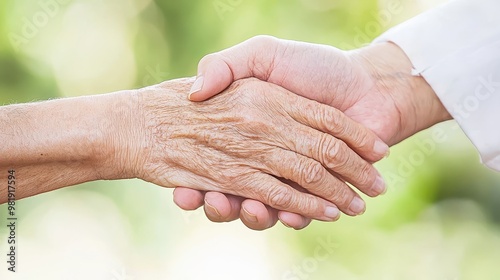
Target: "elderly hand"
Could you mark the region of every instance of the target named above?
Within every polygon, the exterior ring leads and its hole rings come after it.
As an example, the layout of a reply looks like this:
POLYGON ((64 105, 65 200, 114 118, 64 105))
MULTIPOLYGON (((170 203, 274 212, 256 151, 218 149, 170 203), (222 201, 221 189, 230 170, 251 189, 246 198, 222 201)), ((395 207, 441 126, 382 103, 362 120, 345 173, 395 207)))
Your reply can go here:
MULTIPOLYGON (((374 131, 382 139, 392 145, 433 124, 451 118, 430 87, 423 78, 411 75, 412 64, 399 47, 390 43, 374 45, 358 50, 347 52, 328 46, 276 39, 268 36, 258 36, 231 48, 205 57, 200 61, 197 80, 192 90, 191 99, 201 101, 216 94, 235 80, 252 76, 281 86, 293 92, 339 109, 350 117, 374 131)), ((239 216, 247 226, 256 229, 264 229, 273 225, 277 212, 257 202, 213 193, 207 193, 204 200, 220 213, 230 213, 223 217, 215 217, 211 211, 206 212, 211 220, 227 221, 238 216, 239 207, 234 206, 243 203, 244 209, 239 216)), ((203 204, 203 194, 186 188, 178 188, 175 192, 175 202, 184 209, 195 209, 203 204)), ((305 227, 311 220, 289 213, 279 212, 279 217, 286 225, 299 229, 305 227)))
POLYGON ((254 79, 236 81, 222 94, 202 103, 188 102, 185 94, 192 84, 186 80, 171 81, 139 91, 141 121, 145 130, 132 133, 123 146, 132 148, 126 153, 135 157, 124 162, 136 163, 133 168, 124 166, 124 170, 134 170, 134 176, 165 187, 184 185, 199 190, 221 192, 257 200, 274 208, 300 214, 312 218, 328 221, 336 220, 339 213, 337 207, 349 215, 361 214, 365 208, 363 201, 344 181, 351 183, 367 195, 376 196, 382 192, 381 177, 371 164, 359 156, 350 147, 374 160, 380 158, 385 152, 373 152, 373 146, 386 145, 372 132, 346 117, 336 109, 298 96, 280 87, 254 79), (286 180, 294 182, 302 187, 304 192, 291 187, 286 180))

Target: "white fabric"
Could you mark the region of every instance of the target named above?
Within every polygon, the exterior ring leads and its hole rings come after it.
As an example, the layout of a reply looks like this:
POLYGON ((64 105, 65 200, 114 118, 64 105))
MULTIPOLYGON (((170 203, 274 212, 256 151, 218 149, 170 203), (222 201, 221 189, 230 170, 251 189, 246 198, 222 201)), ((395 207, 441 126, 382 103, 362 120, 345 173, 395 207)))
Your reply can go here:
POLYGON ((375 42, 391 41, 401 47, 410 59, 414 67, 414 74, 423 76, 434 90, 444 105, 480 152, 482 162, 491 168, 500 171, 500 0, 452 0, 444 5, 417 16, 406 22, 391 29, 377 38, 375 42))

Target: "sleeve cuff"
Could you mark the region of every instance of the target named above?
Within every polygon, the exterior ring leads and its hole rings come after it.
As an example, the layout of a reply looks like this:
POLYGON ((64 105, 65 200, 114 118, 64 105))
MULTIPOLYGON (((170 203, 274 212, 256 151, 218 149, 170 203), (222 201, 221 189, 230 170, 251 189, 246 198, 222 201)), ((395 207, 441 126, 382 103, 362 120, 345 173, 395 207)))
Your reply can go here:
POLYGON ((414 68, 413 74, 423 76, 436 93, 444 105, 479 151, 483 163, 493 169, 500 171, 500 131, 497 124, 500 119, 500 50, 500 17, 494 15, 500 10, 500 1, 494 0, 482 0, 474 2, 462 0, 450 2, 436 9, 420 15, 388 31, 378 38, 374 42, 390 41, 401 47, 410 59, 414 68))

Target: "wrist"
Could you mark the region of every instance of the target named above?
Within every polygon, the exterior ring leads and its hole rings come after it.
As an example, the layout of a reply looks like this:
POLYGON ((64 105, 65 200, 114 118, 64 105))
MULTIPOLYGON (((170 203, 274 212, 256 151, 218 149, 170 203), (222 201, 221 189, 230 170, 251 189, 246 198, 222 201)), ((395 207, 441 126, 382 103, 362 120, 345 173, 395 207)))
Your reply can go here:
POLYGON ((374 44, 359 50, 358 54, 362 61, 365 65, 374 81, 377 90, 382 94, 388 95, 393 101, 400 116, 400 134, 395 142, 398 142, 412 135, 437 123, 451 119, 451 116, 441 102, 434 91, 422 76, 417 76, 412 74, 413 67, 411 61, 400 47, 392 43, 386 43, 374 44))
POLYGON ((94 146, 99 147, 94 153, 94 165, 98 179, 110 180, 135 178, 139 177, 139 171, 143 162, 143 149, 145 149, 147 136, 145 132, 143 111, 141 105, 139 90, 129 90, 102 95, 98 97, 100 106, 100 115, 97 120, 102 137, 94 146))
MULTIPOLYGON (((114 133, 114 137, 120 139, 124 139, 124 141, 118 141, 122 148, 114 150, 122 150, 121 155, 117 157, 124 162, 122 169, 128 178, 137 178, 156 183, 165 186, 170 186, 165 182, 157 183, 150 175, 151 170, 155 170, 165 162, 169 160, 175 162, 175 157, 176 147, 165 148, 159 143, 170 143, 174 134, 173 130, 186 119, 189 112, 189 104, 196 106, 203 106, 203 103, 197 104, 188 100, 188 93, 193 83, 194 78, 186 78, 167 81, 134 91, 125 103, 125 116, 120 116, 119 118, 131 119, 126 123, 130 123, 132 128, 126 129, 126 133, 120 132, 114 133), (132 112, 133 116, 126 116, 132 112), (133 100, 132 104, 129 100, 133 100)), ((120 154, 120 152, 115 152, 115 154, 120 154)))

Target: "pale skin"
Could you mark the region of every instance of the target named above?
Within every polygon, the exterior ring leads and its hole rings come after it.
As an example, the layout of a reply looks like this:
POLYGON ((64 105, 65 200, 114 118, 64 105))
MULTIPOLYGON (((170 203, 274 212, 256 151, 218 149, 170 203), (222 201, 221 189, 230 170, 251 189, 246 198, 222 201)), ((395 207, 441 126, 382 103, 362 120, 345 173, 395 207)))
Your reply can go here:
MULTIPOLYGON (((258 36, 226 50, 205 56, 200 62, 198 70, 198 79, 191 91, 190 100, 202 101, 216 94, 234 81, 242 78, 253 77, 279 85, 297 94, 337 108, 353 119, 372 130, 389 145, 393 145, 428 127, 451 118, 433 90, 422 77, 411 75, 412 64, 403 51, 396 45, 389 42, 374 45, 351 51, 343 51, 330 46, 283 40, 267 36, 258 36)), ((240 218, 247 227, 259 230, 271 227, 279 220, 287 226, 301 230, 311 222, 310 218, 285 211, 279 211, 261 202, 216 192, 205 193, 179 186, 174 192, 174 200, 182 209, 191 210, 204 205, 205 212, 210 221, 225 222, 240 218)))
MULTIPOLYGON (((384 191, 384 185, 371 163, 380 159, 387 153, 388 146, 372 132, 334 108, 296 95, 278 86, 253 79, 237 81, 220 95, 205 102, 199 103, 189 101, 186 96, 195 79, 179 79, 146 88, 99 95, 54 100, 36 103, 11 105, 0 107, 0 134, 2 141, 0 148, 0 174, 7 176, 9 170, 15 170, 16 184, 15 198, 19 199, 89 181, 137 178, 165 187, 189 186, 196 190, 224 193, 260 201, 270 207, 312 219, 327 221, 337 220, 341 211, 350 215, 357 215, 364 212, 364 204, 357 193, 345 184, 345 180, 367 195, 376 196, 384 191)), ((7 202, 8 193, 7 184, 1 183, 0 188, 0 203, 7 202)))

